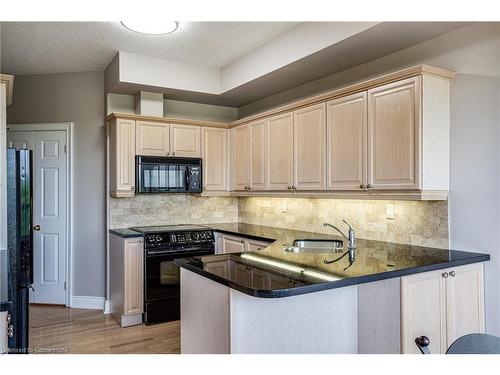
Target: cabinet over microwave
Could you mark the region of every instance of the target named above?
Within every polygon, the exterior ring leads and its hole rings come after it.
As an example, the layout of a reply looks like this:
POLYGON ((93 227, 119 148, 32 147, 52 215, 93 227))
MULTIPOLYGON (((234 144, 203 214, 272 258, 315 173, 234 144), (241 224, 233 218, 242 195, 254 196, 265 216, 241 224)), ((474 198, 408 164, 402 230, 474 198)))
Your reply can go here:
POLYGON ((141 194, 154 193, 202 193, 202 159, 198 158, 163 157, 145 156, 136 156, 136 165, 137 193, 141 194))

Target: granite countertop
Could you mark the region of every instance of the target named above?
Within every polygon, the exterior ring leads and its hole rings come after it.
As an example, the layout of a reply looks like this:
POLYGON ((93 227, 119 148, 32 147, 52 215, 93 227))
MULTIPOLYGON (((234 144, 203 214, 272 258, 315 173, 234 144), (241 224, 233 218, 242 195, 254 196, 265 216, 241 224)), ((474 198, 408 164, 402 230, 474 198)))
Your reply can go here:
POLYGON ((485 261, 491 259, 488 254, 459 251, 448 249, 440 249, 359 239, 357 241, 356 259, 350 268, 347 256, 335 263, 325 264, 324 260, 332 260, 338 258, 347 251, 345 238, 339 236, 238 223, 225 223, 223 224, 202 224, 219 232, 243 236, 255 239, 274 240, 267 248, 254 252, 223 254, 191 258, 176 259, 174 264, 244 293, 256 297, 269 298, 286 297, 380 280, 485 261), (283 250, 297 239, 328 239, 343 240, 344 249, 336 253, 291 253, 283 250))
POLYGON ((128 228, 122 228, 120 229, 110 229, 109 232, 118 236, 121 237, 125 238, 142 237, 143 235, 142 233, 132 230, 128 228))

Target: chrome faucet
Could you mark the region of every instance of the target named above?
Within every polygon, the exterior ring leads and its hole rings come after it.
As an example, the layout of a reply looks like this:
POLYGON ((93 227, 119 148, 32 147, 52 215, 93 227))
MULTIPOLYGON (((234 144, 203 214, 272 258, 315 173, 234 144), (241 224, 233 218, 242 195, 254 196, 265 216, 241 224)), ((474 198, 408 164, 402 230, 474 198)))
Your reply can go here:
POLYGON ((333 228, 336 230, 344 237, 348 240, 348 249, 351 250, 355 250, 356 248, 356 242, 355 233, 351 225, 345 220, 342 221, 349 227, 348 234, 349 235, 345 235, 340 229, 333 225, 328 223, 325 223, 322 225, 327 226, 333 228))
POLYGON ((332 261, 324 260, 324 264, 330 264, 338 261, 343 258, 348 253, 349 264, 344 270, 344 271, 350 267, 351 267, 355 260, 356 256, 356 242, 355 233, 351 225, 345 220, 343 221, 349 228, 347 237, 340 229, 333 225, 328 223, 325 223, 322 225, 330 227, 336 230, 344 237, 348 240, 348 252, 340 257, 332 261))

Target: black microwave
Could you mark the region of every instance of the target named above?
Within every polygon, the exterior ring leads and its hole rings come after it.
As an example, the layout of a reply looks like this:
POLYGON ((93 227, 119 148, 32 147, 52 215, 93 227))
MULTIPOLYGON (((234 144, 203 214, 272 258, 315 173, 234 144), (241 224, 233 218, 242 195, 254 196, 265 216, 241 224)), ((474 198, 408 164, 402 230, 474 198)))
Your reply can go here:
POLYGON ((136 184, 137 188, 136 192, 140 194, 153 193, 202 193, 202 159, 198 158, 165 157, 147 156, 136 156, 136 184))

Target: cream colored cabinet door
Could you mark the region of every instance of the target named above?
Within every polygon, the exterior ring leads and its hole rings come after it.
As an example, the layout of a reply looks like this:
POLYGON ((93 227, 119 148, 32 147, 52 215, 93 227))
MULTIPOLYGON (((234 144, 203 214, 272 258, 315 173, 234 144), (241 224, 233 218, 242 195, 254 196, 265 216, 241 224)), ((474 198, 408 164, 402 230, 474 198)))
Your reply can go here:
POLYGON ((464 335, 472 333, 484 333, 485 329, 484 318, 484 312, 483 263, 477 263, 453 268, 447 270, 449 276, 446 281, 447 322, 447 347, 449 347, 455 340, 464 335))
POLYGON ((124 268, 124 310, 123 315, 140 314, 143 312, 143 306, 144 302, 143 293, 143 270, 144 266, 143 259, 143 240, 135 238, 125 241, 124 268))
POLYGON ((367 181, 367 92, 362 92, 327 102, 327 190, 356 190, 365 189, 367 181))
POLYGON ((293 124, 294 132, 293 136, 294 144, 294 190, 326 190, 326 115, 325 111, 326 105, 323 103, 295 111, 293 124))
POLYGON ((408 276, 401 278, 401 317, 402 353, 420 353, 414 342, 416 337, 424 335, 430 339, 430 349, 432 353, 444 353, 455 340, 464 335, 471 333, 484 333, 484 286, 483 263, 477 263, 447 269, 434 271, 408 276))
POLYGON ((415 338, 422 336, 427 336, 430 340, 430 349, 431 353, 445 353, 447 348, 446 335, 446 278, 442 276, 446 273, 446 270, 439 270, 407 276, 401 278, 401 349, 403 354, 420 353, 418 348, 415 343, 415 338))
POLYGON ((244 252, 246 249, 245 241, 243 238, 224 235, 222 235, 222 252, 225 254, 229 253, 233 253, 244 252))
POLYGON ((224 191, 228 189, 228 180, 227 176, 228 166, 228 130, 224 129, 208 128, 202 128, 201 132, 202 136, 202 149, 203 171, 203 191, 224 191))
POLYGON ((170 156, 191 157, 201 157, 201 135, 200 137, 201 128, 198 126, 170 124, 170 156))
POLYGON ((293 183, 293 113, 288 113, 281 115, 275 116, 268 119, 266 125, 266 175, 266 190, 291 190, 293 183))
POLYGON ((248 125, 244 125, 230 130, 231 131, 231 185, 233 190, 248 190, 249 186, 249 129, 248 125))
POLYGON ((159 156, 170 156, 170 138, 169 125, 167 124, 153 122, 137 121, 136 124, 136 155, 159 156))
POLYGON ((245 250, 248 251, 259 251, 264 249, 270 245, 270 242, 247 239, 245 242, 245 250))
POLYGON ((130 197, 135 195, 135 174, 136 126, 135 121, 131 120, 118 119, 114 119, 109 123, 110 169, 110 185, 111 195, 117 197, 130 197))
POLYGON ((421 92, 420 87, 420 77, 414 77, 368 90, 368 182, 373 190, 395 189, 399 190, 412 189, 420 189, 421 176, 420 167, 421 92))
POLYGON ((250 190, 262 190, 266 188, 265 179, 265 170, 266 166, 265 153, 265 121, 260 121, 249 124, 249 137, 250 141, 249 146, 249 184, 250 190))

